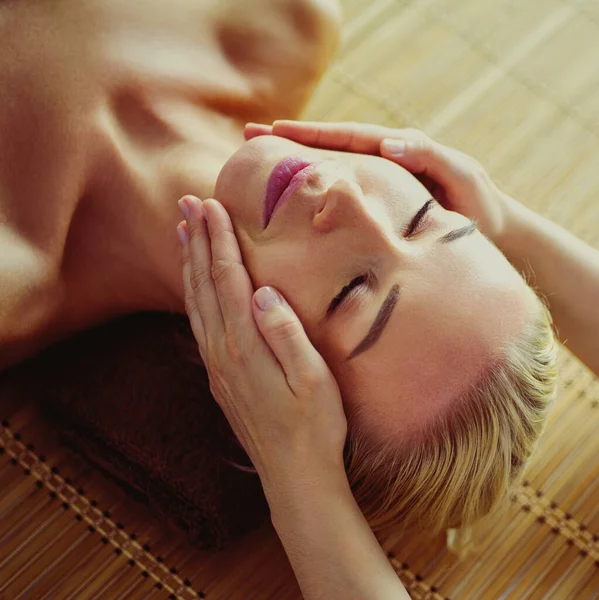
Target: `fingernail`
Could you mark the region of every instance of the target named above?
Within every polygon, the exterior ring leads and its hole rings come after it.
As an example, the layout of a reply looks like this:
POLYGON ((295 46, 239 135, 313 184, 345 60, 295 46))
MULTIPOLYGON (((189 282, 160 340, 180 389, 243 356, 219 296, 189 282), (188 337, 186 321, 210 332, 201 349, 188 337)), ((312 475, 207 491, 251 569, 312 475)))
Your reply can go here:
POLYGON ((186 219, 188 219, 190 215, 190 208, 188 203, 186 199, 184 198, 183 198, 178 201, 178 205, 184 215, 186 219))
POLYGON ((181 245, 183 246, 187 244, 189 240, 187 229, 181 222, 177 227, 177 230, 179 237, 181 245))
POLYGON ((275 306, 283 304, 281 298, 277 292, 272 288, 268 286, 260 288, 256 291, 255 296, 256 302, 258 306, 262 311, 266 311, 275 306))
POLYGON ((403 156, 405 152, 406 145, 405 141, 392 139, 385 139, 382 143, 384 150, 391 155, 396 157, 403 156))

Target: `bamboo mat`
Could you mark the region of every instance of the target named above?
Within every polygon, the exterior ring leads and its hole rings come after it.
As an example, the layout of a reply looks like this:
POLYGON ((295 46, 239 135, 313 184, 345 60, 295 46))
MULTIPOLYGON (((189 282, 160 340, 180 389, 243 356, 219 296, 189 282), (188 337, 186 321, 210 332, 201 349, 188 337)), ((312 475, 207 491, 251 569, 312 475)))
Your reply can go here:
MULTIPOLYGON (((342 49, 312 101, 306 117, 321 120, 352 120, 422 128, 439 140, 477 156, 505 190, 595 245, 599 243, 599 4, 596 0, 345 0, 346 23, 342 49)), ((281 547, 269 525, 222 552, 207 555, 188 546, 182 535, 158 520, 101 473, 56 441, 34 404, 9 393, 0 398, 0 536, 0 599, 117 599, 298 599, 300 595, 281 547)), ((523 485, 514 493, 508 515, 490 531, 476 554, 462 561, 445 550, 442 543, 424 544, 394 536, 382 541, 394 566, 414 599, 599 599, 599 437, 596 432, 599 412, 599 382, 565 350, 561 354, 558 404, 523 485)))

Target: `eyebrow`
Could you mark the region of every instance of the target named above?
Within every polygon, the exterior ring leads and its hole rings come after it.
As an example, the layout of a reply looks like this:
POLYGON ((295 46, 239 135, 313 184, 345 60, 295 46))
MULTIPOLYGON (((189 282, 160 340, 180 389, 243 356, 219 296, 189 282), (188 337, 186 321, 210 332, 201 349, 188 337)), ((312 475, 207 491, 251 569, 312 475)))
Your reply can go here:
POLYGON ((437 239, 437 242, 442 243, 450 243, 457 240, 461 238, 475 233, 478 229, 476 222, 472 219, 469 224, 463 227, 453 230, 437 239))
MULTIPOLYGON (((350 360, 361 354, 374 345, 380 337, 390 319, 394 309, 399 299, 400 293, 400 288, 399 284, 394 284, 382 304, 368 332, 361 342, 352 350, 345 360, 350 360)), ((450 243, 479 231, 475 221, 471 220, 469 224, 463 227, 453 230, 437 239, 437 242, 445 244, 450 243)), ((426 211, 424 210, 421 218, 426 211)))
POLYGON ((400 292, 400 288, 399 284, 394 284, 382 304, 372 325, 364 338, 347 357, 346 360, 351 360, 368 349, 378 340, 381 335, 391 316, 399 298, 400 292))

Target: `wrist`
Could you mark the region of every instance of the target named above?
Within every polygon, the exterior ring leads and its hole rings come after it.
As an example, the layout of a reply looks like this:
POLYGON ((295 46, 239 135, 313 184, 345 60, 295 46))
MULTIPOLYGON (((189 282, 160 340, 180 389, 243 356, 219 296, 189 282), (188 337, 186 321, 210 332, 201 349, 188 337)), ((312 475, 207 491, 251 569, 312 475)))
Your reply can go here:
POLYGON ((343 450, 335 451, 307 448, 308 444, 302 444, 299 448, 271 453, 270 458, 259 472, 260 478, 267 499, 282 492, 300 493, 301 489, 308 487, 337 486, 348 485, 344 462, 343 450))
POLYGON ((529 217, 530 210, 509 195, 502 193, 501 196, 502 211, 503 217, 501 227, 492 242, 501 250, 506 254, 510 254, 510 250, 521 236, 525 224, 529 217))
POLYGON ((276 528, 281 521, 300 518, 303 513, 309 513, 331 501, 340 502, 347 500, 355 503, 345 471, 342 466, 334 469, 291 470, 276 478, 270 478, 267 483, 263 483, 264 491, 271 513, 271 519, 276 528))

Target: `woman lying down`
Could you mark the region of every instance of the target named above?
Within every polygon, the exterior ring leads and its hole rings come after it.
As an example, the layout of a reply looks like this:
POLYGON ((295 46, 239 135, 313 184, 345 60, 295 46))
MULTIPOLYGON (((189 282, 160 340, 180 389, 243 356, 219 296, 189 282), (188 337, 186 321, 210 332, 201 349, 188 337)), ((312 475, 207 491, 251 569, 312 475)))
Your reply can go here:
POLYGON ((402 588, 370 530, 412 526, 433 532, 470 526, 502 503, 530 457, 551 406, 554 387, 556 343, 551 320, 577 356, 599 372, 599 268, 599 253, 500 192, 476 161, 413 130, 393 130, 372 126, 278 122, 272 127, 244 123, 297 117, 334 50, 339 20, 337 2, 297 0, 137 2, 63 1, 58 7, 30 0, 1 8, 0 111, 1 181, 0 362, 4 368, 73 333, 124 314, 148 310, 188 312, 213 393, 260 475, 272 516, 306 598, 390 597, 402 588), (532 267, 543 302, 522 276, 526 264, 532 267), (184 259, 173 231, 180 218, 177 199, 186 218, 178 227, 184 259))

